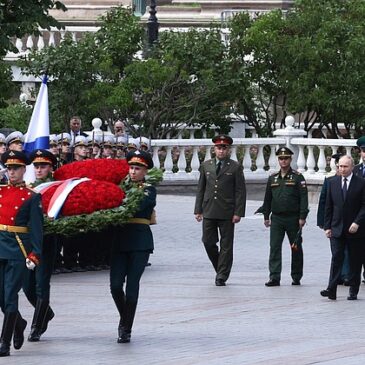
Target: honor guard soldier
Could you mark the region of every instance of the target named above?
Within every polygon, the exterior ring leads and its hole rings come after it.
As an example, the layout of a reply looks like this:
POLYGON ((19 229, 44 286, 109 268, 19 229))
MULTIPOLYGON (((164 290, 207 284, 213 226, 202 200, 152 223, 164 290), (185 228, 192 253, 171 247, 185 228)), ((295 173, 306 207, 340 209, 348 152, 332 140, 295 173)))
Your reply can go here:
POLYGON ((265 226, 270 228, 270 250, 269 265, 270 277, 269 281, 264 284, 267 286, 279 286, 280 284, 282 265, 282 243, 286 232, 292 247, 292 260, 291 269, 292 285, 299 285, 303 274, 303 256, 301 230, 305 223, 308 212, 308 196, 306 182, 302 174, 292 169, 290 165, 291 164, 293 152, 287 147, 281 147, 276 152, 280 167, 280 171, 270 176, 267 183, 263 207, 264 221, 265 226))
POLYGON ((140 137, 140 150, 147 151, 150 149, 150 142, 148 138, 144 137, 140 137))
POLYGON ((71 143, 71 138, 70 134, 66 133, 62 133, 58 135, 57 134, 58 142, 59 154, 59 158, 61 166, 71 161, 71 157, 70 155, 71 147, 70 149, 71 143))
POLYGON ((24 275, 27 269, 34 269, 40 262, 43 233, 43 216, 40 195, 27 188, 23 180, 27 162, 27 158, 24 153, 17 151, 8 151, 2 155, 2 162, 6 165, 9 175, 9 184, 0 186, 0 304, 4 317, 0 343, 0 356, 10 356, 10 343, 14 332, 13 344, 15 349, 20 349, 24 341, 24 332, 27 322, 22 318, 18 309, 18 293, 22 286, 24 275))
POLYGON ((127 152, 135 151, 139 149, 139 143, 138 139, 135 139, 131 137, 128 138, 127 148, 127 152))
POLYGON ((19 151, 21 152, 23 148, 24 139, 24 135, 20 132, 18 131, 16 131, 11 133, 6 137, 6 141, 7 149, 10 150, 19 151))
POLYGON ((200 167, 200 176, 197 191, 194 213, 195 217, 198 222, 203 221, 203 235, 202 239, 208 256, 216 272, 215 286, 224 286, 230 274, 233 261, 233 252, 234 230, 235 224, 238 223, 245 214, 246 198, 246 194, 245 181, 242 166, 236 161, 229 158, 230 147, 233 142, 231 137, 224 135, 218 135, 213 138, 215 158, 202 163, 200 167), (218 249, 217 243, 219 239, 220 234, 220 249, 218 249))
POLYGON ((153 162, 151 156, 147 153, 143 151, 130 152, 127 156, 127 160, 130 167, 129 171, 128 184, 131 188, 138 188, 143 189, 144 195, 137 211, 127 224, 115 228, 112 243, 110 277, 110 283, 111 293, 120 316, 118 328, 118 343, 126 343, 130 342, 132 327, 135 315, 139 294, 139 283, 150 255, 153 251, 154 247, 153 237, 150 227, 153 210, 156 204, 156 188, 145 182, 145 177, 147 170, 153 168, 153 162), (126 288, 124 293, 123 286, 126 281, 126 288))
POLYGON ((114 157, 114 153, 113 149, 114 145, 114 137, 112 136, 105 136, 104 139, 103 147, 102 158, 112 158, 114 157))
POLYGON ((126 158, 125 153, 127 142, 127 138, 123 136, 115 136, 116 152, 116 158, 119 159, 124 159, 126 158))
MULTIPOLYGON (((49 321, 54 317, 54 313, 49 305, 50 297, 50 282, 56 255, 57 247, 56 237, 52 235, 44 235, 41 257, 41 263, 32 271, 28 271, 24 277, 23 290, 28 300, 35 309, 32 322, 30 334, 27 341, 34 342, 39 341, 42 334, 46 331, 49 321)), ((30 156, 30 160, 34 166, 36 179, 32 186, 35 187, 43 183, 53 181, 52 170, 57 161, 55 156, 49 151, 43 149, 39 149, 32 152, 30 156)))
POLYGON ((7 171, 5 166, 1 161, 1 157, 6 151, 6 139, 4 135, 5 134, 0 133, 0 184, 7 184, 8 180, 8 179, 7 171))
POLYGON ((88 142, 86 137, 79 135, 75 137, 75 138, 73 146, 73 160, 76 161, 82 161, 87 159, 88 157, 88 142))

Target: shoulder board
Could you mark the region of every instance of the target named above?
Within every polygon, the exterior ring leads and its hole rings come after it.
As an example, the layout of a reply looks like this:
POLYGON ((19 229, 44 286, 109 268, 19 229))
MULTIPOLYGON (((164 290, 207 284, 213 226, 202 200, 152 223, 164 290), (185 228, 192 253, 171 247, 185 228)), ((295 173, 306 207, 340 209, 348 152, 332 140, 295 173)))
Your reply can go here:
POLYGON ((145 187, 150 187, 153 185, 151 184, 146 182, 142 185, 145 187))
POLYGON ((276 172, 275 172, 270 175, 270 178, 272 176, 279 175, 280 171, 276 172))
POLYGON ((302 175, 299 171, 295 170, 292 170, 292 173, 296 175, 302 175))

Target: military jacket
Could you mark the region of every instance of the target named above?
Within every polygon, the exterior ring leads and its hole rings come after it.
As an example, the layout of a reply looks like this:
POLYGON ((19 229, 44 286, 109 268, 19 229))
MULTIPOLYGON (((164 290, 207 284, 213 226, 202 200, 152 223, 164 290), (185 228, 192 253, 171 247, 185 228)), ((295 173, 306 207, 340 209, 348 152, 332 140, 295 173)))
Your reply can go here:
MULTIPOLYGON (((41 196, 25 186, 0 185, 0 224, 4 225, 28 227, 28 233, 17 233, 21 240, 27 253, 33 252, 40 256, 42 248, 43 230, 43 216, 41 202, 41 196)), ((23 260, 25 259, 23 254, 16 239, 15 233, 0 230, 0 259, 23 260)))
POLYGON ((194 214, 203 214, 203 218, 214 219, 223 219, 228 220, 232 219, 233 215, 244 217, 246 204, 246 194, 245 181, 242 166, 236 161, 229 159, 225 160, 221 169, 217 176, 216 171, 216 159, 211 159, 201 164, 200 169, 200 176, 197 191, 194 214))
MULTIPOLYGON (((149 224, 128 223, 123 226, 115 228, 112 240, 112 252, 148 251, 152 252, 154 248, 153 236, 149 224)), ((135 213, 134 218, 141 218, 150 220, 154 208, 156 204, 156 191, 155 187, 145 183, 142 188, 144 189, 144 196, 140 204, 138 211, 135 213)))
POLYGON ((355 166, 354 165, 353 173, 354 175, 364 178, 365 176, 365 168, 363 163, 360 163, 355 166))
POLYGON ((264 217, 265 221, 269 219, 271 213, 285 215, 296 215, 301 219, 306 219, 309 211, 308 208, 308 195, 306 183, 303 175, 296 171, 290 168, 286 175, 283 178, 280 171, 270 176, 268 180, 266 188, 263 209, 264 217))

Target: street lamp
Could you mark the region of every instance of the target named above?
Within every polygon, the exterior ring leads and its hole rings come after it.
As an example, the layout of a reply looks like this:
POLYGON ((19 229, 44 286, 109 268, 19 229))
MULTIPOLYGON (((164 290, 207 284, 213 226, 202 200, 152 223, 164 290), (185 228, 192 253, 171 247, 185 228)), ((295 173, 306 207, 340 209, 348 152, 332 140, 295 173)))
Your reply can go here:
POLYGON ((151 46, 157 41, 158 37, 158 29, 159 25, 158 20, 156 16, 156 0, 151 0, 150 3, 149 11, 150 15, 148 19, 147 24, 148 41, 150 46, 151 46))

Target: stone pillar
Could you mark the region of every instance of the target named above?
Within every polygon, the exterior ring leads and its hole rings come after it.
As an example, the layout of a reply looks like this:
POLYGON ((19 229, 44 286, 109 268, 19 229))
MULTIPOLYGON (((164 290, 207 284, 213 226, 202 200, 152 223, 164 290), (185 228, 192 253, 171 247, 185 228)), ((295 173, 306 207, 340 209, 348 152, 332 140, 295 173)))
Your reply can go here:
POLYGON ((295 120, 293 116, 287 116, 285 119, 286 128, 274 131, 274 136, 281 137, 285 139, 286 141, 286 147, 290 148, 294 153, 294 155, 292 159, 292 167, 295 169, 299 168, 298 167, 297 162, 298 158, 299 150, 298 146, 292 145, 291 142, 292 138, 298 138, 303 137, 307 135, 306 131, 302 129, 296 129, 293 127, 295 120))

